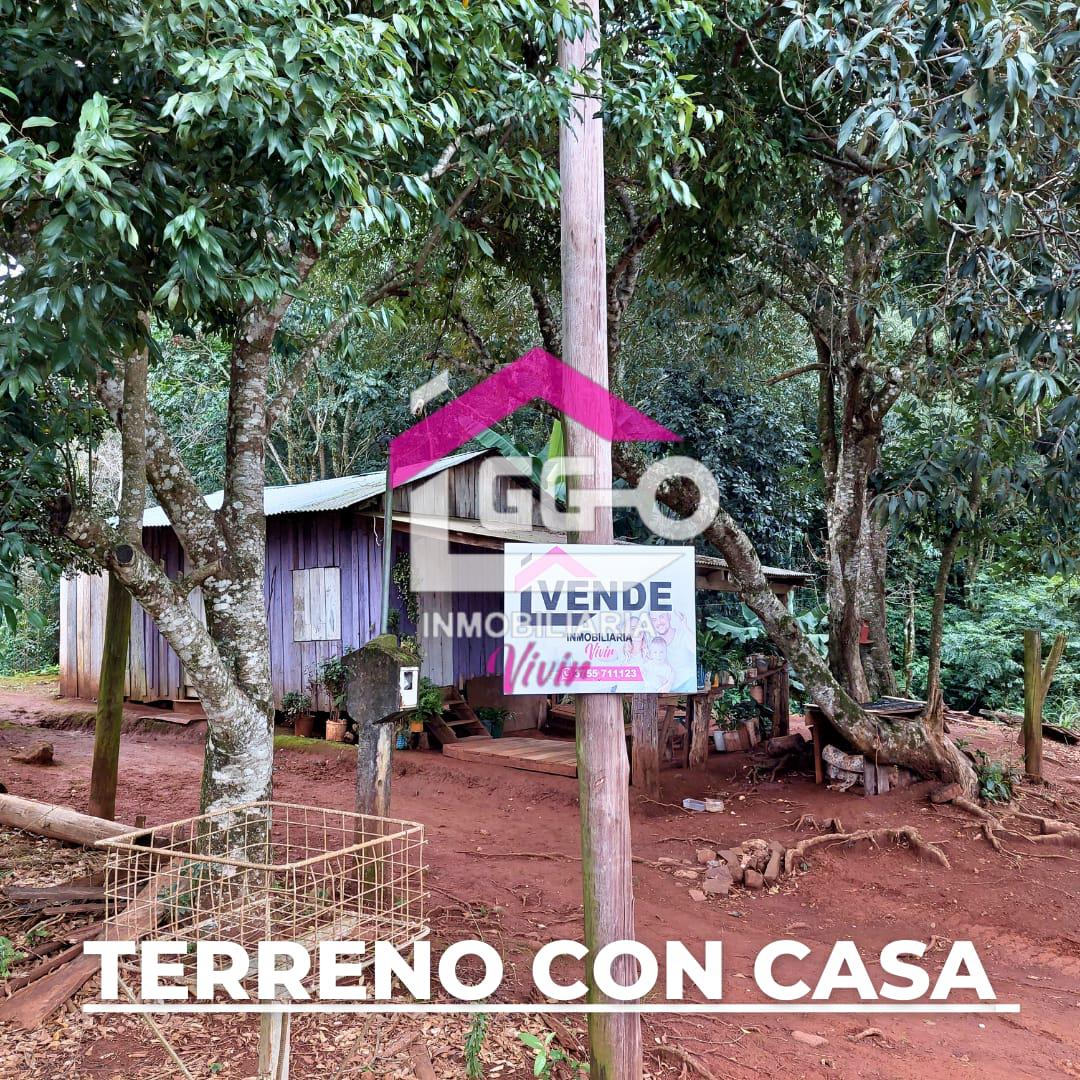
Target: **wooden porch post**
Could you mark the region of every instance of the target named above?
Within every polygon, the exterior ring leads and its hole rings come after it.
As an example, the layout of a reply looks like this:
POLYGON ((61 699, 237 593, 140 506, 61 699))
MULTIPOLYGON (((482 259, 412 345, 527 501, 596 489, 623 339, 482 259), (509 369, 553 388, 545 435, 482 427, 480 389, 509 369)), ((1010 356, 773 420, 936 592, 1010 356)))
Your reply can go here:
POLYGON ((781 736, 789 734, 790 728, 790 681, 787 662, 782 659, 781 665, 774 679, 774 690, 772 702, 773 714, 773 734, 781 736))
MULTIPOLYGON (((592 958, 608 943, 635 938, 629 806, 629 771, 621 700, 618 695, 578 694, 576 719, 585 943, 592 958)), ((605 222, 603 142, 599 85, 576 94, 570 117, 560 127, 561 231, 564 361, 606 389, 608 381, 605 222)), ((637 1013, 589 1014, 590 1080, 640 1080, 642 1069, 641 1024, 637 1013)), ((609 491, 612 484, 611 445, 592 430, 566 419, 567 455, 592 462, 593 476, 574 478, 575 488, 609 491)), ((596 56, 600 26, 599 0, 586 0, 592 24, 580 39, 559 41, 559 62, 564 69, 588 70, 599 82, 600 69, 596 56)), ((609 505, 595 509, 593 520, 570 538, 574 542, 609 545, 613 540, 612 512, 609 505)), ((625 985, 635 981, 637 964, 624 954, 612 967, 615 980, 625 985)), ((589 962, 586 969, 589 1002, 604 1002, 589 962)))
POLYGON ((701 694, 687 695, 687 714, 689 750, 687 762, 689 768, 700 768, 706 764, 708 755, 708 728, 710 713, 709 694, 701 694))
POLYGON ((658 703, 656 694, 634 694, 631 699, 632 741, 632 784, 644 794, 655 799, 660 798, 660 756, 658 703))

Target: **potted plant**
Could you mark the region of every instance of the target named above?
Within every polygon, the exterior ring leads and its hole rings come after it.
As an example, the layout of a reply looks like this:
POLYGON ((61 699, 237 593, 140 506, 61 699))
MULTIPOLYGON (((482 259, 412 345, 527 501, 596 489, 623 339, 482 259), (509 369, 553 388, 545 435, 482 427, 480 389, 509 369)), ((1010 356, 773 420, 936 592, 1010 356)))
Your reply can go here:
POLYGON ((311 713, 311 700, 308 695, 297 691, 291 691, 283 696, 281 704, 281 711, 286 722, 292 726, 296 735, 305 738, 310 738, 312 734, 314 719, 311 713))
POLYGON ((488 707, 479 707, 475 710, 478 718, 493 738, 502 738, 504 731, 505 723, 513 718, 513 714, 508 710, 500 708, 488 707))
POLYGON ((318 676, 321 686, 326 690, 329 701, 329 715, 326 725, 326 737, 328 741, 343 742, 347 728, 347 721, 341 716, 344 707, 348 675, 346 663, 347 653, 327 659, 320 667, 318 676))
POLYGON ((345 735, 349 728, 349 720, 341 715, 345 707, 349 673, 346 660, 352 650, 349 649, 339 657, 331 657, 320 664, 308 682, 308 689, 314 694, 318 694, 320 690, 325 690, 330 713, 326 720, 326 738, 328 742, 345 742, 345 735))
POLYGON ((418 730, 413 726, 419 724, 419 730, 423 730, 425 722, 442 714, 443 710, 442 690, 424 675, 419 681, 417 704, 410 718, 410 726, 411 730, 418 730))
POLYGON ((706 687, 717 685, 719 681, 719 674, 726 668, 728 661, 723 637, 714 630, 702 628, 697 631, 697 649, 698 685, 706 687))

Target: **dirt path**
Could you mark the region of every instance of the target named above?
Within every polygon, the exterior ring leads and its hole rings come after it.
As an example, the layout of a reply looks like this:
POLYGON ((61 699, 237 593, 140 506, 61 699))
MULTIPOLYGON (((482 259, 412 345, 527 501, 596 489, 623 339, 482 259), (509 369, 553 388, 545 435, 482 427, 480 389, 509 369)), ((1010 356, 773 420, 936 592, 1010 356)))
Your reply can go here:
MULTIPOLYGON (((799 778, 749 786, 741 773, 742 755, 713 756, 707 774, 665 773, 665 801, 677 805, 685 794, 723 796, 728 807, 723 815, 695 815, 633 797, 635 880, 638 936, 660 954, 664 940, 724 940, 726 993, 732 1001, 755 1000, 752 959, 764 944, 779 937, 797 937, 815 950, 800 973, 811 982, 833 941, 854 939, 874 976, 879 946, 900 937, 934 943, 937 964, 955 939, 973 940, 1001 1001, 1020 1002, 1020 1015, 649 1017, 648 1040, 665 1039, 703 1060, 714 1077, 860 1077, 1080 1077, 1080 932, 1074 922, 1080 887, 1080 851, 1057 858, 1014 859, 991 850, 969 818, 950 808, 929 806, 923 785, 874 799, 832 793, 799 778), (794 843, 793 823, 803 814, 840 818, 847 829, 909 824, 946 849, 952 871, 919 860, 906 849, 859 847, 810 855, 808 869, 771 892, 744 892, 696 903, 660 859, 692 859, 702 838, 722 848, 755 836, 794 843), (814 1048, 791 1037, 793 1029, 823 1036, 828 1042, 814 1048)), ((576 780, 443 759, 435 754, 400 754, 394 784, 393 813, 426 824, 434 905, 444 910, 434 938, 483 936, 497 942, 507 961, 508 981, 524 986, 532 953, 544 941, 582 936, 576 780)), ((127 822, 144 813, 151 824, 196 812, 202 749, 189 741, 127 736, 122 750, 118 816, 127 822)), ((0 695, 0 777, 11 792, 85 808, 92 737, 82 731, 48 731, 59 763, 49 769, 11 764, 10 753, 44 735, 28 725, 39 690, 17 694, 19 714, 12 712, 11 694, 0 695)), ((349 753, 278 751, 275 767, 276 798, 350 807, 354 772, 349 753)), ((1080 776, 1080 751, 1048 745, 1051 775, 1071 797, 1080 792, 1062 778, 1080 776)), ((1014 732, 988 733, 981 729, 965 734, 1000 757, 1015 757, 1014 732)))

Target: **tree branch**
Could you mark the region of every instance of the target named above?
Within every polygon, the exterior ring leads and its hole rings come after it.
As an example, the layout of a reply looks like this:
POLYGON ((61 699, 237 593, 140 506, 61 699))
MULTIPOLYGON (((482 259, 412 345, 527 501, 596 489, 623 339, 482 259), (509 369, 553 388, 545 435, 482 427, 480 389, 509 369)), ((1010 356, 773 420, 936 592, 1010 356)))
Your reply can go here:
POLYGON ((819 362, 800 366, 771 377, 767 381, 767 385, 774 385, 806 373, 824 370, 824 365, 819 362))
MULTIPOLYGON (((213 561, 223 553, 223 539, 214 517, 193 477, 180 456, 171 437, 153 408, 147 403, 144 408, 146 474, 153 492, 164 509, 183 549, 196 562, 213 561)), ((102 372, 98 375, 95 392, 118 429, 122 429, 123 381, 118 372, 102 372)))

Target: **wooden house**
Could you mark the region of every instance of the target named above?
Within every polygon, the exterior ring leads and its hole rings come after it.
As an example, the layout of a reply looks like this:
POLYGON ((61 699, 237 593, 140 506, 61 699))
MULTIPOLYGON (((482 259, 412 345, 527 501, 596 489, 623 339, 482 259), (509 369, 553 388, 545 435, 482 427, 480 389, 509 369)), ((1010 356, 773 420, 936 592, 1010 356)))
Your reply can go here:
MULTIPOLYGON (((306 691, 311 676, 326 659, 362 644, 379 632, 386 472, 381 472, 265 489, 267 555, 265 591, 275 701, 291 690, 306 691)), ((502 483, 528 489, 533 500, 532 522, 512 529, 493 529, 480 522, 477 492, 483 460, 495 451, 478 451, 445 458, 393 493, 392 557, 396 560, 408 550, 408 536, 436 511, 446 520, 452 548, 499 550, 508 541, 559 542, 566 537, 543 527, 538 496, 528 479, 504 477, 502 483)), ((62 581, 60 624, 60 693, 66 697, 96 697, 103 635, 106 588, 104 575, 79 575, 62 581)), ((126 694, 132 699, 147 702, 184 699, 195 696, 177 656, 139 605, 134 603, 126 694)), ((472 677, 502 673, 497 639, 440 636, 422 641, 424 674, 440 685, 460 685, 472 677)), ((161 508, 150 508, 144 516, 143 544, 173 578, 186 573, 185 555, 161 508)), ((697 564, 699 588, 734 591, 723 560, 701 556, 697 564)), ((502 610, 499 592, 454 593, 453 609, 486 613, 502 610)), ((767 577, 781 597, 806 580, 807 574, 767 567, 767 577)), ((409 603, 395 584, 390 595, 401 632, 415 631, 409 603)), ((444 609, 451 601, 449 594, 421 593, 416 598, 420 613, 444 609)), ((221 506, 221 491, 206 497, 212 509, 221 506)), ((201 594, 195 589, 189 601, 200 610, 201 594)))

